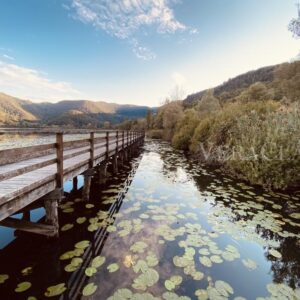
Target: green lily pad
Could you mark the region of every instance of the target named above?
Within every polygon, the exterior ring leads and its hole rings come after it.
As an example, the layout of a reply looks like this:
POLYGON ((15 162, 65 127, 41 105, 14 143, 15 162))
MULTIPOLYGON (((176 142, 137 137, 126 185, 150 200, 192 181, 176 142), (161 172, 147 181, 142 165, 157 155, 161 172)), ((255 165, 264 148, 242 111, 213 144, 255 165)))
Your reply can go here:
POLYGON ((108 264, 107 269, 109 272, 110 273, 116 272, 119 268, 119 265, 117 263, 113 263, 109 265, 108 264))
POLYGON ((130 247, 130 250, 134 252, 135 253, 143 253, 148 246, 147 244, 141 241, 139 241, 135 243, 130 247))
POLYGON ((9 275, 5 274, 0 274, 0 284, 3 284, 9 277, 9 275))
POLYGON ((62 226, 61 231, 67 231, 73 228, 75 226, 72 224, 64 224, 66 225, 62 226))
POLYGON ((99 228, 98 224, 90 224, 87 229, 89 230, 87 231, 93 232, 98 230, 99 228))
POLYGON ((67 252, 61 255, 59 259, 62 260, 67 260, 73 258, 75 255, 74 251, 67 251, 67 252))
POLYGON ((269 255, 270 254, 275 257, 278 258, 282 258, 282 256, 280 252, 274 249, 270 249, 269 251, 269 255))
POLYGON ((92 204, 87 204, 84 206, 88 209, 90 209, 94 207, 94 205, 92 204))
POLYGON ((233 288, 227 283, 225 281, 217 280, 215 283, 215 287, 219 294, 225 297, 229 297, 229 295, 234 293, 233 288))
POLYGON ((27 275, 31 274, 32 272, 32 267, 28 267, 26 268, 25 268, 21 271, 22 275, 26 276, 27 275))
POLYGON ((76 219, 76 222, 79 224, 84 224, 82 223, 86 222, 87 218, 85 217, 80 217, 76 219))
POLYGON ((290 217, 296 219, 300 219, 300 213, 294 213, 290 214, 290 217))
POLYGON ((85 272, 86 276, 90 277, 94 275, 97 271, 97 269, 93 267, 89 267, 87 268, 86 268, 85 272))
POLYGON ((71 272, 69 273, 73 272, 78 269, 78 266, 75 266, 71 264, 69 264, 65 266, 64 269, 66 272, 71 272))
POLYGON ((212 266, 212 262, 211 262, 210 258, 206 257, 207 256, 203 256, 199 258, 199 259, 201 263, 202 264, 207 267, 211 267, 212 266))
POLYGON ((172 291, 174 288, 175 290, 176 285, 170 280, 166 280, 165 282, 165 286, 167 290, 172 291))
POLYGON ((20 293, 28 290, 32 285, 30 282, 24 281, 26 282, 22 282, 18 284, 16 290, 15 288, 15 292, 20 293))
POLYGON ((243 259, 242 262, 245 266, 246 267, 251 270, 253 270, 257 268, 257 266, 256 262, 248 258, 249 259, 243 259))
POLYGON ((97 256, 94 258, 93 259, 91 263, 91 267, 96 268, 96 269, 103 265, 106 259, 105 257, 101 256, 97 256))
POLYGON ((157 271, 153 269, 150 268, 136 278, 134 280, 134 284, 133 282, 132 287, 136 289, 145 291, 147 288, 152 286, 156 283, 157 283, 159 279, 159 275, 157 271))
POLYGON ((83 296, 90 296, 95 293, 98 287, 96 287, 98 286, 94 284, 96 283, 91 283, 87 284, 84 288, 82 292, 83 296))
POLYGON ((141 272, 145 273, 149 268, 149 267, 146 261, 142 260, 138 260, 136 264, 133 267, 134 272, 137 273, 141 271, 141 272))
POLYGON ((75 248, 80 249, 84 249, 88 247, 90 243, 90 242, 91 241, 85 240, 82 241, 75 244, 75 248))
POLYGON ((65 285, 65 283, 61 283, 53 286, 48 287, 47 290, 44 295, 47 297, 53 297, 63 294, 66 290, 67 289, 65 285))
POLYGON ((210 258, 210 260, 214 263, 222 263, 223 261, 221 257, 217 255, 212 255, 210 258))
POLYGON ((208 298, 208 294, 206 290, 202 289, 199 289, 195 291, 195 294, 198 298, 198 300, 207 300, 208 298))

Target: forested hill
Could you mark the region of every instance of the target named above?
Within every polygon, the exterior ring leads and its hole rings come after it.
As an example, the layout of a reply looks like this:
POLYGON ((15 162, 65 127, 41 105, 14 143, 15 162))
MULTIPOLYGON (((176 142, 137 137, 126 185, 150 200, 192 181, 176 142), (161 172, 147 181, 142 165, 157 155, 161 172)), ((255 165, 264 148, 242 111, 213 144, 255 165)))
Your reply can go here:
MULTIPOLYGON (((234 94, 238 95, 242 90, 247 88, 256 82, 262 82, 266 83, 274 81, 274 71, 277 66, 268 66, 259 69, 242 74, 234 78, 230 79, 222 84, 214 88, 214 95, 221 98, 226 98, 226 94, 231 93, 229 94, 235 93, 234 94)), ((208 91, 204 90, 188 96, 184 101, 184 106, 191 106, 201 99, 203 95, 208 91)))
POLYGON ((149 108, 146 106, 122 105, 100 101, 96 102, 87 100, 78 100, 62 101, 55 103, 41 102, 43 103, 36 103, 29 101, 19 99, 0 92, 0 125, 22 125, 30 123, 30 124, 45 125, 61 125, 65 126, 69 125, 74 127, 87 126, 91 125, 97 127, 101 127, 108 123, 113 124, 122 122, 127 119, 135 119, 145 117, 149 108))

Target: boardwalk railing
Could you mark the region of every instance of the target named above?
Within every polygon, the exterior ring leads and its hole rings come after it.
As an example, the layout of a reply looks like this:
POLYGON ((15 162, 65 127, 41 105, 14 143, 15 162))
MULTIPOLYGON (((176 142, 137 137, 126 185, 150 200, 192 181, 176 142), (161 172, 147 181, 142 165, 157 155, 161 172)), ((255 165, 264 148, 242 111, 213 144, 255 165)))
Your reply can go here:
POLYGON ((13 214, 18 212, 34 201, 56 190, 62 190, 64 182, 71 179, 84 172, 112 158, 113 158, 115 163, 119 157, 123 160, 123 156, 135 146, 139 145, 144 138, 144 133, 135 131, 114 131, 92 130, 67 130, 56 132, 52 129, 35 129, 29 130, 9 129, 1 130, 0 128, 0 133, 11 134, 56 134, 56 142, 54 143, 25 147, 0 150, 0 222, 13 214), (89 138, 68 141, 64 141, 64 134, 83 134, 81 133, 89 134, 89 138))

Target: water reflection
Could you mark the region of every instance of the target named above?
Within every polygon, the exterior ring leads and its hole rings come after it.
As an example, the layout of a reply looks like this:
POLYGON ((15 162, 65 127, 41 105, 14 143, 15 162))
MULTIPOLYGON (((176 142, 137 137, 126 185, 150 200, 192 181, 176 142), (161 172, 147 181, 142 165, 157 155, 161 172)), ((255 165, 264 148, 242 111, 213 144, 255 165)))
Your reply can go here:
POLYGON ((20 236, 0 252, 0 274, 7 274, 11 277, 0 285, 0 299, 27 299, 30 295, 42 300, 48 287, 62 284, 65 292, 53 298, 68 299, 181 299, 208 299, 244 299, 266 299, 271 296, 278 299, 297 299, 299 295, 300 277, 299 238, 299 220, 290 216, 299 210, 299 192, 287 195, 268 192, 222 176, 218 170, 207 170, 184 156, 182 152, 175 151, 165 143, 148 141, 142 156, 134 160, 131 165, 123 169, 117 177, 112 176, 107 185, 101 187, 95 183, 92 187, 90 206, 81 201, 80 191, 70 193, 66 202, 61 207, 60 215, 61 225, 72 224, 71 229, 63 232, 60 241, 50 241, 36 237, 20 236), (17 283, 29 281, 33 286, 23 293, 14 293, 17 283), (30 274, 23 274, 22 269, 32 267, 30 274))

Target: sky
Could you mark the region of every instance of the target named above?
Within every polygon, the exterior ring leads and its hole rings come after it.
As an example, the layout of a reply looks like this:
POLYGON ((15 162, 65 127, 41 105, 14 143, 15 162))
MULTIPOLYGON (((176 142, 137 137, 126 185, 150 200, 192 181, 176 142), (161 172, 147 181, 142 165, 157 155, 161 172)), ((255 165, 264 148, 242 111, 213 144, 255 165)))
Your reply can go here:
POLYGON ((297 16, 296 0, 54 0, 0 0, 0 91, 23 99, 29 99, 36 102, 45 101, 53 102, 70 99, 82 99, 153 106, 159 105, 166 97, 175 96, 177 90, 180 97, 208 88, 212 88, 237 75, 263 66, 286 62, 297 56, 300 50, 300 40, 295 39, 287 28, 291 19, 297 16))

